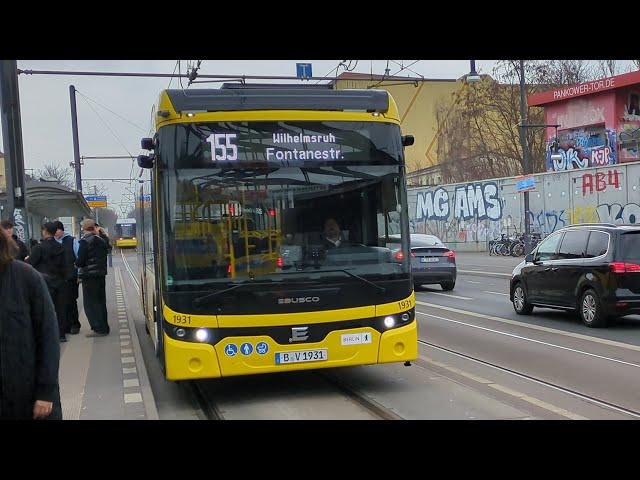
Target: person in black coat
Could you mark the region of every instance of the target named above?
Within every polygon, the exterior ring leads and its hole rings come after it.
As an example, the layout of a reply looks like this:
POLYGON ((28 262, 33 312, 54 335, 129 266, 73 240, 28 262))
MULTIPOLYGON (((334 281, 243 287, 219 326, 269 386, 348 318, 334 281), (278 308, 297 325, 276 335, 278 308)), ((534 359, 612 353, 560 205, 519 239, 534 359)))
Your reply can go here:
POLYGON ((106 233, 103 227, 101 227, 97 222, 95 225, 99 236, 105 241, 107 246, 108 254, 111 254, 113 248, 110 242, 110 238, 109 237, 106 233))
POLYGON ((81 327, 79 319, 77 304, 79 289, 78 285, 77 270, 75 263, 79 249, 79 243, 77 239, 64 231, 64 225, 60 220, 53 222, 57 228, 55 236, 56 240, 64 248, 65 264, 66 268, 65 270, 66 300, 65 304, 66 316, 66 333, 74 334, 78 334, 81 327))
POLYGON ((76 265, 79 269, 78 276, 82 283, 83 300, 85 312, 93 331, 85 336, 89 337, 104 336, 110 333, 106 303, 106 292, 105 277, 107 273, 107 262, 108 248, 106 242, 100 237, 94 220, 85 218, 82 222, 82 227, 85 234, 80 241, 76 265))
POLYGON ((56 226, 53 222, 48 222, 43 226, 42 233, 43 240, 37 245, 33 247, 31 254, 28 258, 29 263, 38 271, 42 274, 48 287, 53 302, 55 307, 59 329, 59 338, 61 342, 66 342, 66 304, 67 300, 65 276, 66 271, 64 250, 63 246, 55 240, 56 226))
POLYGON ((0 316, 0 420, 9 419, 62 419, 58 374, 60 357, 60 347, 58 339, 58 329, 53 304, 43 277, 28 264, 14 259, 17 248, 5 235, 0 235, 0 316))
POLYGON ((16 256, 17 260, 25 261, 25 259, 29 254, 28 250, 24 242, 21 241, 14 233, 14 225, 11 221, 7 220, 3 220, 0 224, 0 228, 15 242, 18 247, 18 252, 16 256))

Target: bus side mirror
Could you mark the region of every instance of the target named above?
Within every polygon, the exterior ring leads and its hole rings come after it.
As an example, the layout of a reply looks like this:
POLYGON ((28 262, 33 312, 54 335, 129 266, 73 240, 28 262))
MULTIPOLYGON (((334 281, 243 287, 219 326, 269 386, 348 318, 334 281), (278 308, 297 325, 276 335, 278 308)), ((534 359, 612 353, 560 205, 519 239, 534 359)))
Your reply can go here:
POLYGON ((142 138, 141 141, 141 148, 144 150, 154 150, 154 145, 153 138, 142 138))
POLYGON ((406 146, 410 146, 414 144, 414 140, 415 140, 413 135, 406 135, 401 137, 402 141, 402 145, 406 147, 406 146))
POLYGON ((154 165, 155 155, 139 155, 137 158, 137 162, 140 168, 147 169, 153 168, 154 165))

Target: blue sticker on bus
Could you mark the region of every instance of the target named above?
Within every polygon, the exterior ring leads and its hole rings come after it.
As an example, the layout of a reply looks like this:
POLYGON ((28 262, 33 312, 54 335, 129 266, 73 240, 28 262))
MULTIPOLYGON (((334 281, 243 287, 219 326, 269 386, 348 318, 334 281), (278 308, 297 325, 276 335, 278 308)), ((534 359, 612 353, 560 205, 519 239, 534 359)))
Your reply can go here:
POLYGON ((269 349, 268 344, 265 342, 259 342, 256 346, 256 350, 258 354, 263 355, 267 353, 269 349))
POLYGON ((243 354, 243 355, 247 356, 251 354, 253 351, 253 345, 250 343, 246 342, 241 345, 240 350, 243 354))
POLYGON ((231 357, 236 355, 238 350, 237 346, 234 344, 227 344, 224 350, 226 355, 231 357))

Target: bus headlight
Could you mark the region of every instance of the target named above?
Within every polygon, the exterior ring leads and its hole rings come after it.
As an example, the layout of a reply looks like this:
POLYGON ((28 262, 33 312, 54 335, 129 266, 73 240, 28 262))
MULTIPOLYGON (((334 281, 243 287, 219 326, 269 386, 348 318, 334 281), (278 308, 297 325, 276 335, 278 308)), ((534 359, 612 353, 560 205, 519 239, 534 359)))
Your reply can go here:
POLYGON ((183 338, 186 334, 186 333, 185 329, 181 328, 179 328, 175 330, 176 337, 177 336, 183 338))
POLYGON ((401 320, 404 322, 406 322, 410 319, 410 315, 407 313, 403 313, 401 316, 401 320))
POLYGON ((208 339, 209 335, 206 329, 198 329, 195 335, 197 340, 201 342, 205 342, 208 339))
POLYGON ((396 322, 396 320, 394 316, 386 316, 384 319, 384 324, 386 328, 393 328, 396 322))

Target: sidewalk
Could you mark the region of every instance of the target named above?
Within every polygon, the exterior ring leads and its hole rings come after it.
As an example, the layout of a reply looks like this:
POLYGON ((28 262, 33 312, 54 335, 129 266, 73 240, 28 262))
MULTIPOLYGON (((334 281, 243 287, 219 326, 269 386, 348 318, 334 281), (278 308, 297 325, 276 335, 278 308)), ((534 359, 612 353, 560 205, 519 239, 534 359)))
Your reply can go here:
POLYGON ((524 257, 498 256, 491 255, 487 252, 464 252, 456 251, 456 262, 459 273, 465 274, 509 278, 515 266, 522 262, 524 257))
POLYGON ((83 308, 81 288, 78 303, 81 327, 79 335, 67 335, 68 342, 61 344, 61 356, 59 377, 63 420, 149 420, 158 419, 155 401, 149 382, 133 320, 127 313, 126 305, 122 289, 122 273, 118 267, 109 269, 106 279, 106 290, 108 318, 111 333, 105 337, 88 338, 84 336, 91 331, 83 308))

